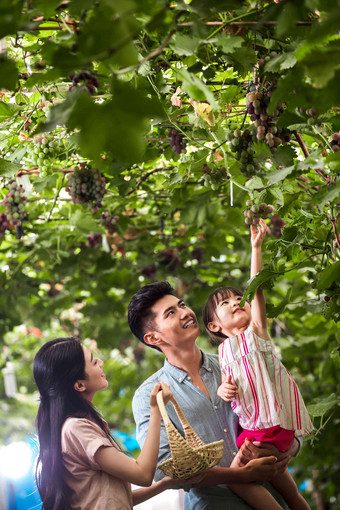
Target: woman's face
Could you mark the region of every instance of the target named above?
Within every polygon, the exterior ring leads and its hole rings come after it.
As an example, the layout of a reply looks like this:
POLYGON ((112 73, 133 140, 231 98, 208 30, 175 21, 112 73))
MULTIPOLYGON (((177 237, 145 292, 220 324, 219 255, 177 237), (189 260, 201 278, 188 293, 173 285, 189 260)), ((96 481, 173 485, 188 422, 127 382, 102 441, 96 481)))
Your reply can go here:
POLYGON ((82 345, 84 353, 85 361, 85 367, 86 379, 82 380, 81 382, 84 388, 82 391, 83 397, 88 400, 92 401, 93 397, 98 390, 104 389, 108 386, 108 382, 102 368, 103 364, 102 360, 99 359, 93 356, 90 350, 86 346, 82 345))

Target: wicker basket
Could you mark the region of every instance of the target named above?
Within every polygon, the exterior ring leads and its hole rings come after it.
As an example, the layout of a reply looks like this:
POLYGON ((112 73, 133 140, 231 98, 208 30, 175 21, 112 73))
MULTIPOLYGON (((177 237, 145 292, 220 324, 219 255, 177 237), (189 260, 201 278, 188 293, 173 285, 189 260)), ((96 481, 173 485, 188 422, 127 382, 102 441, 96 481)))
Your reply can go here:
POLYGON ((160 463, 158 466, 165 474, 175 479, 182 479, 189 478, 216 465, 223 456, 224 440, 221 440, 207 444, 202 441, 189 424, 175 398, 170 399, 173 405, 184 429, 185 438, 180 434, 171 421, 166 411, 163 399, 162 391, 157 393, 157 401, 165 426, 168 437, 171 453, 171 457, 160 463))

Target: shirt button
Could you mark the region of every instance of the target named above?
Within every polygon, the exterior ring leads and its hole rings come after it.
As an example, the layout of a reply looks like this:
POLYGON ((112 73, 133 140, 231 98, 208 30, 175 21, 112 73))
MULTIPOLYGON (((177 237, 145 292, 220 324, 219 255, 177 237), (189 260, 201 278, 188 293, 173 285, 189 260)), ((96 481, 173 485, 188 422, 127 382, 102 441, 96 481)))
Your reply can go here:
POLYGON ((226 434, 228 430, 225 428, 223 429, 226 434))
POLYGON ((184 380, 181 378, 179 378, 178 381, 181 382, 184 380))
POLYGON ((210 372, 213 370, 210 368, 206 369, 210 372))
POLYGON ((189 375, 187 378, 188 381, 191 381, 191 377, 189 375))
POLYGON ((218 409, 218 406, 216 405, 213 406, 215 407, 213 408, 218 409))

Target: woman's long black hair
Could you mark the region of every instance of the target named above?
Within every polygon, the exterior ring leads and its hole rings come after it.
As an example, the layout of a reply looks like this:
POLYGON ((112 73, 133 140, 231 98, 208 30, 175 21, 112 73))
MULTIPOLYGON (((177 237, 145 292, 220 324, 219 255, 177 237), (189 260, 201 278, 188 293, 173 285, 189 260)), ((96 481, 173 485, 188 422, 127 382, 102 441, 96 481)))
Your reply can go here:
POLYGON ((61 430, 66 419, 72 416, 89 418, 96 423, 107 433, 105 424, 90 402, 83 398, 80 393, 74 389, 75 382, 80 379, 86 379, 84 353, 80 339, 73 337, 54 339, 43 345, 35 356, 33 368, 33 373, 40 395, 40 403, 36 420, 36 424, 39 440, 39 453, 36 470, 36 482, 42 501, 42 510, 64 510, 68 509, 69 491, 65 483, 61 444, 61 430))

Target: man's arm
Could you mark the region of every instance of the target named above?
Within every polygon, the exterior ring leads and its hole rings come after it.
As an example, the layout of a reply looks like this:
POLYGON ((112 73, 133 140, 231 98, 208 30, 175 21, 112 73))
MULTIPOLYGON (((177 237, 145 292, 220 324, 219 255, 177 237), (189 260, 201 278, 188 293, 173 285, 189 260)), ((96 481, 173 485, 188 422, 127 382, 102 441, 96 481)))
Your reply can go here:
POLYGON ((288 465, 289 457, 287 457, 282 460, 278 461, 276 457, 272 456, 249 461, 247 465, 243 467, 232 467, 228 468, 216 467, 212 468, 206 472, 202 480, 198 483, 193 485, 193 487, 203 487, 224 484, 228 485, 236 483, 238 484, 254 482, 260 482, 269 481, 279 474, 284 472, 288 465))

